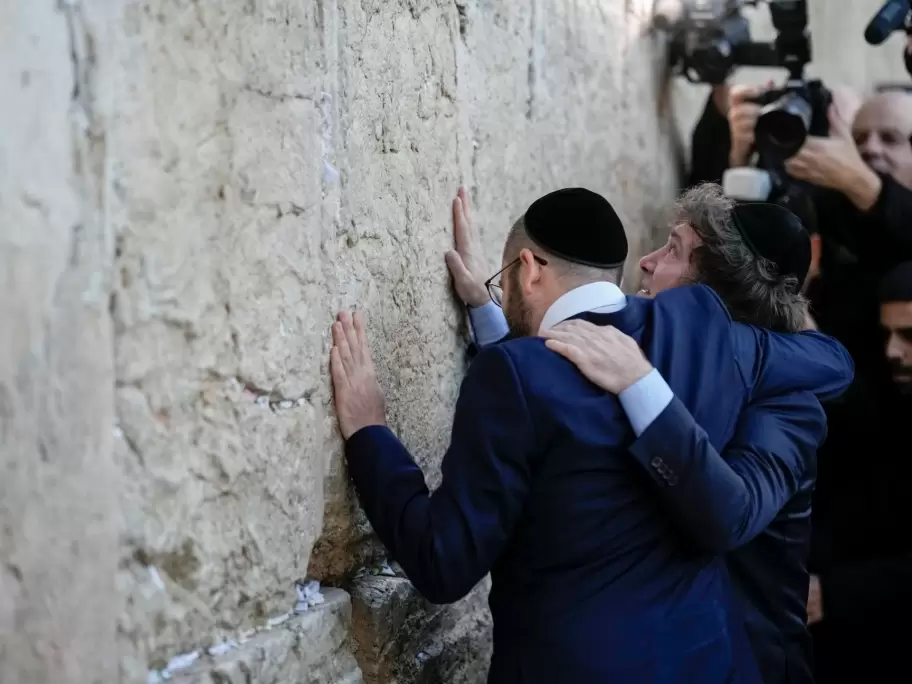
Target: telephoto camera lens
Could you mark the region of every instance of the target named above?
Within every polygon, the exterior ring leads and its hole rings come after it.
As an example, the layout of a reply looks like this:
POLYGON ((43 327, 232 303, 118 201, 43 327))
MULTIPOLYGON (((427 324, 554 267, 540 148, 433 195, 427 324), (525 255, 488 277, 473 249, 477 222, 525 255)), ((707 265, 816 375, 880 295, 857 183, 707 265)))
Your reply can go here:
POLYGON ((813 113, 812 104, 798 93, 788 93, 762 109, 755 127, 756 146, 761 155, 768 156, 780 162, 794 156, 803 145, 807 136, 813 113))

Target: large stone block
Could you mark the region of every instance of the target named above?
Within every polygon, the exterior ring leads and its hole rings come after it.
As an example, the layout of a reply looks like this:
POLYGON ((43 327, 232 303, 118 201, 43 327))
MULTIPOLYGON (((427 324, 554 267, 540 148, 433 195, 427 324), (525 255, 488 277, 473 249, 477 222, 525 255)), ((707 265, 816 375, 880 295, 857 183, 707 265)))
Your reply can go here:
POLYGON ((388 570, 383 574, 362 573, 355 581, 353 587, 353 621, 357 655, 367 684, 381 684, 388 682, 411 684, 439 682, 466 683, 485 681, 492 648, 491 618, 487 606, 488 581, 483 582, 461 601, 447 606, 436 606, 425 601, 407 579, 388 570))
MULTIPOLYGON (((187 669, 178 671, 169 679, 176 684, 247 684, 253 681, 262 684, 362 684, 363 679, 351 651, 350 623, 351 617, 351 604, 347 593, 337 589, 325 591, 325 603, 270 629, 262 631, 222 655, 204 655, 187 669)), ((198 657, 193 653, 186 660, 194 660, 198 657)))

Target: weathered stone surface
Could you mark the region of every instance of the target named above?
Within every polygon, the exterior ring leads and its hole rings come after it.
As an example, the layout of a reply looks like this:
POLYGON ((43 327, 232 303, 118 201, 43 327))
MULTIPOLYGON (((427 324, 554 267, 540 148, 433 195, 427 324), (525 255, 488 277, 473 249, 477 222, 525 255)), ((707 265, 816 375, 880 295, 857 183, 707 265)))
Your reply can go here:
POLYGON ((354 639, 358 658, 367 684, 380 684, 387 682, 484 682, 491 653, 491 624, 487 604, 488 582, 483 582, 464 600, 449 606, 435 606, 424 600, 405 577, 366 574, 355 579, 353 590, 354 639))
MULTIPOLYGON (((0 682, 14 684, 141 682, 173 657, 266 625, 294 605, 295 582, 308 576, 346 587, 358 569, 383 555, 348 486, 333 416, 327 366, 329 322, 339 308, 365 308, 392 425, 436 484, 464 363, 462 313, 452 299, 441 255, 451 245, 449 202, 461 182, 471 189, 493 272, 506 228, 534 197, 560 186, 582 184, 609 196, 627 222, 634 254, 646 248, 675 190, 670 111, 662 108, 661 45, 645 31, 649 2, 510 0, 38 0, 0 5, 0 316, 0 682)), ((482 682, 491 641, 484 584, 454 607, 429 606, 403 578, 361 577, 354 582, 354 635, 365 676, 371 682, 482 682)), ((339 593, 329 607, 257 636, 238 651, 181 675, 201 681, 359 681, 348 640, 347 602, 339 593)), ((861 32, 856 5, 838 32, 861 32)), ((835 27, 818 44, 839 45, 835 27)))
POLYGON ((325 591, 325 603, 268 630, 255 635, 226 654, 215 656, 204 655, 188 669, 179 671, 169 680, 177 684, 246 684, 251 681, 260 684, 362 684, 363 679, 351 651, 350 623, 351 605, 348 595, 339 589, 325 591))
POLYGON ((117 570, 120 517, 117 503, 118 471, 112 457, 113 398, 112 327, 109 312, 109 236, 102 216, 100 163, 106 147, 103 125, 94 109, 93 45, 87 39, 77 10, 42 2, 0 4, 0 226, 0 611, 0 680, 5 684, 64 682, 116 682, 115 638, 119 599, 112 589, 117 570))

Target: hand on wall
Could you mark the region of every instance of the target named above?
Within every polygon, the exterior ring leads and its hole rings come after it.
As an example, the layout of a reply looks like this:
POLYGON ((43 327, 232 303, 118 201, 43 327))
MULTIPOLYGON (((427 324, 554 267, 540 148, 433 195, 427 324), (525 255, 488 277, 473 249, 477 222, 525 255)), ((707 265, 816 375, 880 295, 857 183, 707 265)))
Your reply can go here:
POLYGON ((377 379, 368 344, 362 318, 357 312, 352 316, 345 312, 338 314, 337 320, 332 327, 333 346, 331 350, 331 374, 333 383, 336 411, 342 436, 346 440, 364 427, 385 425, 385 400, 377 379))
POLYGON ((455 248, 446 254, 446 262, 451 274, 457 294, 464 303, 471 307, 482 307, 489 299, 484 283, 486 277, 485 266, 479 237, 473 221, 470 203, 465 188, 460 188, 452 206, 453 216, 453 228, 455 248))

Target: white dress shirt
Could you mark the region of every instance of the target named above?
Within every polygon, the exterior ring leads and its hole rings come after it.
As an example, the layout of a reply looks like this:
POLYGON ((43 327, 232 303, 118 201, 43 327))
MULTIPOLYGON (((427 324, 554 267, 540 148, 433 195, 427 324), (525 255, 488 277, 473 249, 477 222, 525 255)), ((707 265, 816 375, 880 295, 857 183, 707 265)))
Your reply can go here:
MULTIPOLYGON (((608 314, 621 310, 626 306, 626 295, 613 283, 602 281, 587 284, 566 292, 549 307, 542 319, 540 333, 553 327, 559 323, 584 312, 608 314)), ((672 400, 674 394, 656 368, 617 396, 637 436, 641 435, 664 410, 672 400)), ((468 309, 470 323, 475 342, 480 347, 486 347, 506 337, 510 332, 502 309, 491 301, 481 307, 468 309)))

